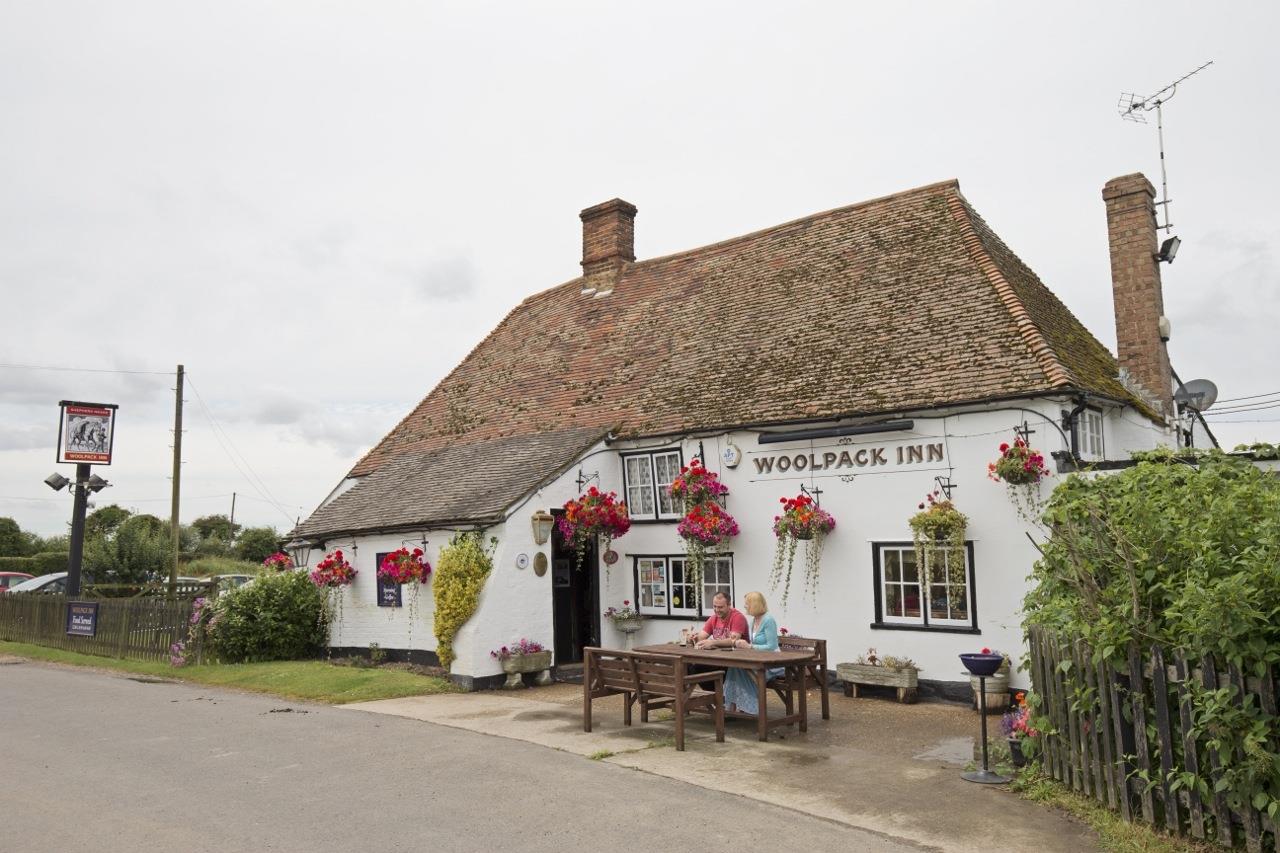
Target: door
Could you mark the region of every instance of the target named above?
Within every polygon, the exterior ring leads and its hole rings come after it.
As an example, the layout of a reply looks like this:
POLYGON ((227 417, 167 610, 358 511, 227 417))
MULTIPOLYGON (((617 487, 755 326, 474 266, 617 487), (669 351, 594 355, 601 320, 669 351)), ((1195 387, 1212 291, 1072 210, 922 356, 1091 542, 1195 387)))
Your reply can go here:
POLYGON ((552 566, 554 637, 555 660, 557 664, 582 662, 584 647, 599 645, 600 629, 597 547, 594 540, 584 552, 580 569, 573 547, 566 543, 557 524, 553 531, 551 560, 552 566))

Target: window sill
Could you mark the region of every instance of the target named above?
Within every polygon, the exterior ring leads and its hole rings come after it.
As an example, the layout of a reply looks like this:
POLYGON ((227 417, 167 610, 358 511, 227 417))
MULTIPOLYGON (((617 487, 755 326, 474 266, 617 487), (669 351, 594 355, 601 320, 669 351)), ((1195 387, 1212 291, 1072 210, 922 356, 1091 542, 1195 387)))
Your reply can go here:
POLYGON ((929 633, 944 633, 978 635, 982 633, 980 629, 974 628, 966 628, 951 626, 929 626, 925 625, 873 622, 869 627, 875 630, 894 630, 915 631, 929 633))

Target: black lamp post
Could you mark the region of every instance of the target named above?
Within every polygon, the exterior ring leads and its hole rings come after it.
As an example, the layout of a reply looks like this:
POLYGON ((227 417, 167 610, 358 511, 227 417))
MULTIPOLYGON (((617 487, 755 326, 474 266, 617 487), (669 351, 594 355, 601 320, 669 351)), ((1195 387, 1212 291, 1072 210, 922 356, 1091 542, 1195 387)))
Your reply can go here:
POLYGON ((74 482, 57 473, 50 475, 44 482, 56 491, 71 486, 73 490, 73 510, 66 590, 67 598, 74 598, 80 596, 82 569, 84 536, 88 496, 90 492, 96 493, 111 485, 104 479, 90 473, 91 465, 86 463, 77 463, 74 482))

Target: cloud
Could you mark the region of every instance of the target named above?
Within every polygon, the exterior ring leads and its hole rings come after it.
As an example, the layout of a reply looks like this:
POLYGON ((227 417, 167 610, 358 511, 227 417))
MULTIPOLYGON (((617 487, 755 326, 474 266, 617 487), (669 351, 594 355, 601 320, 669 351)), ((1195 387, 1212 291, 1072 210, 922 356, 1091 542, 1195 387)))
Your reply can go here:
POLYGON ((432 301, 457 302, 470 297, 476 290, 476 272, 469 258, 461 255, 454 255, 434 261, 424 268, 409 274, 417 292, 432 301))
POLYGON ((0 424, 0 452, 4 451, 25 450, 47 448, 52 456, 57 444, 56 421, 55 416, 55 426, 48 428, 33 426, 21 426, 8 423, 0 424))

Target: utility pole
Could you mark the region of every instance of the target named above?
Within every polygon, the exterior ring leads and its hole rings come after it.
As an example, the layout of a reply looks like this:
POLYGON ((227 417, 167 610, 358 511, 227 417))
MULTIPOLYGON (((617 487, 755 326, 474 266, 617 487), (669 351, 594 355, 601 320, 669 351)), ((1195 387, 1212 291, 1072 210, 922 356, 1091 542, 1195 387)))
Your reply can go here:
POLYGON ((182 424, 184 365, 177 365, 176 380, 175 422, 174 431, 171 512, 171 524, 173 555, 169 578, 169 594, 172 598, 176 593, 179 554, 180 550, 180 521, 179 523, 182 424))
POLYGON ((233 491, 232 498, 230 516, 230 521, 232 530, 234 531, 234 522, 235 506, 237 493, 233 491))

